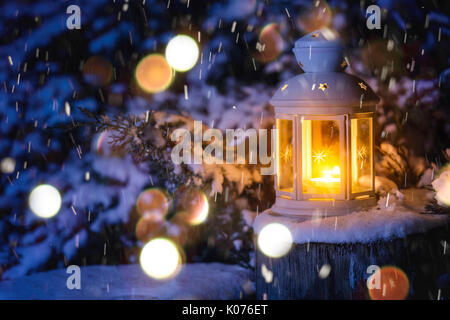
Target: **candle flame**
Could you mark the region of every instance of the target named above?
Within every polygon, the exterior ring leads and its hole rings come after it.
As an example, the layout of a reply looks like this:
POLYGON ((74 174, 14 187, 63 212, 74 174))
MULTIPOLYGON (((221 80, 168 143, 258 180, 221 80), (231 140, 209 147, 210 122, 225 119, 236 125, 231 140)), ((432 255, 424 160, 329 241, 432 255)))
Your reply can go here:
POLYGON ((322 172, 323 176, 322 177, 312 178, 309 180, 316 182, 324 182, 328 183, 335 182, 340 182, 340 170, 339 166, 334 166, 332 170, 323 170, 322 172))

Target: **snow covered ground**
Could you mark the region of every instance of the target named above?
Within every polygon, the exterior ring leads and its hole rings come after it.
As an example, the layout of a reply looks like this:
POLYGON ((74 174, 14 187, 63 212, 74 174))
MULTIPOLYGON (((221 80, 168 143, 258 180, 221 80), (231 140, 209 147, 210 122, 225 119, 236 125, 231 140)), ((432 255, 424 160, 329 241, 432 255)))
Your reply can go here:
POLYGON ((237 299, 254 292, 254 284, 249 279, 251 271, 235 265, 227 265, 219 263, 198 263, 184 265, 177 277, 166 281, 158 281, 150 278, 144 273, 139 265, 97 266, 91 266, 81 267, 81 289, 68 289, 66 283, 69 276, 64 269, 53 270, 11 280, 0 282, 0 300, 29 299, 51 300, 56 299, 108 300, 139 299, 237 299))
POLYGON ((328 243, 366 243, 381 240, 390 240, 404 237, 410 234, 420 233, 444 225, 450 221, 450 217, 446 215, 421 214, 423 207, 433 198, 434 193, 424 189, 407 189, 385 197, 381 197, 377 206, 365 211, 358 211, 347 215, 327 218, 309 217, 292 217, 272 215, 270 209, 262 213, 256 217, 253 226, 257 234, 269 223, 280 223, 286 226, 290 231, 294 242, 299 243, 317 242, 328 243))

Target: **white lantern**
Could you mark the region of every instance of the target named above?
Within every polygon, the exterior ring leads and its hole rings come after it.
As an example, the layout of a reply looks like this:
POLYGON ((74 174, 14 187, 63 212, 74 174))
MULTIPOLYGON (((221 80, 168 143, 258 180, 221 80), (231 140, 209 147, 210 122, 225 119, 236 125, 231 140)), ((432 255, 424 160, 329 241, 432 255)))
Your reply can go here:
POLYGON ((277 132, 276 145, 276 162, 277 170, 275 182, 276 202, 272 208, 275 213, 291 215, 337 215, 351 212, 358 208, 370 206, 376 203, 374 192, 373 126, 375 106, 380 100, 365 81, 341 71, 348 65, 343 56, 343 47, 337 37, 330 31, 326 29, 313 32, 297 40, 293 51, 300 66, 305 72, 283 83, 269 102, 274 106, 277 132))

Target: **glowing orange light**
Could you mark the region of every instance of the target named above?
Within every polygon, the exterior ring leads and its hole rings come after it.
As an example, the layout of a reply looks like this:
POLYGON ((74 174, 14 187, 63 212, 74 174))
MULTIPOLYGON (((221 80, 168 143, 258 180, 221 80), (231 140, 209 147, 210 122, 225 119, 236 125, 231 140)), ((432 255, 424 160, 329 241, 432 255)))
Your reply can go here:
POLYGON ((142 192, 139 196, 137 200, 137 209, 138 213, 142 216, 147 215, 151 215, 158 216, 159 219, 162 219, 165 215, 167 211, 168 207, 168 199, 166 195, 160 190, 155 188, 156 189, 148 189, 142 192))
POLYGON ((339 166, 335 166, 332 170, 323 170, 322 172, 323 176, 321 177, 312 178, 309 180, 316 182, 322 182, 329 183, 336 182, 340 182, 340 170, 339 166))
POLYGON ((197 225, 203 223, 207 219, 209 210, 209 206, 208 199, 202 191, 193 188, 189 188, 185 190, 182 190, 178 198, 179 203, 176 210, 179 210, 178 216, 185 222, 192 225, 197 225))
POLYGON ((108 61, 103 58, 99 56, 92 56, 84 63, 82 73, 83 71, 83 77, 85 81, 93 85, 101 86, 105 86, 110 82, 112 78, 113 70, 111 65, 108 61))
POLYGON ((372 300, 402 300, 406 299, 409 291, 409 281, 407 276, 400 268, 392 266, 385 266, 380 269, 373 274, 371 276, 368 281, 372 286, 369 290, 369 295, 372 300))
POLYGON ((163 221, 158 218, 158 217, 154 215, 145 216, 140 219, 136 226, 136 237, 141 241, 146 242, 150 240, 151 238, 162 234, 163 221))
POLYGON ((301 11, 304 12, 298 17, 297 22, 298 25, 303 31, 307 33, 324 28, 330 25, 332 18, 332 12, 328 4, 324 1, 314 1, 312 6, 306 10, 301 11))
POLYGON ((323 150, 319 151, 314 151, 313 153, 314 162, 318 162, 316 163, 320 164, 322 160, 323 162, 327 156, 328 158, 328 154, 323 150))
POLYGON ((265 62, 269 62, 275 60, 278 56, 284 49, 284 43, 283 38, 279 32, 279 27, 277 23, 272 23, 265 26, 262 30, 259 36, 258 52, 255 57, 258 61, 265 62))
POLYGON ((171 68, 164 57, 160 55, 156 54, 152 54, 142 59, 137 66, 135 74, 136 80, 141 89, 149 93, 155 93, 160 92, 164 90, 171 84, 173 75, 171 68))
POLYGON ((339 138, 339 127, 335 121, 317 120, 303 120, 302 125, 302 155, 303 163, 302 167, 303 171, 303 189, 305 193, 314 194, 337 194, 341 192, 341 176, 339 138))

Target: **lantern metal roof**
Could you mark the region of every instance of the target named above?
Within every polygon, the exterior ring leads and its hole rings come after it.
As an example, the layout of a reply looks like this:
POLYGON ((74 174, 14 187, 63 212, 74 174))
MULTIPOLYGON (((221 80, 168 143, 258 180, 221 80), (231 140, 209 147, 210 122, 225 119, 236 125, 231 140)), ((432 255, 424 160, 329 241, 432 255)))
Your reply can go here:
POLYGON ((379 102, 379 98, 373 91, 367 83, 355 76, 342 72, 347 64, 343 55, 343 46, 337 36, 328 29, 322 29, 308 34, 296 41, 293 51, 300 66, 305 72, 281 84, 280 88, 276 91, 270 102, 276 108, 276 112, 301 113, 323 113, 327 114, 342 113, 373 112, 376 104, 379 102))

